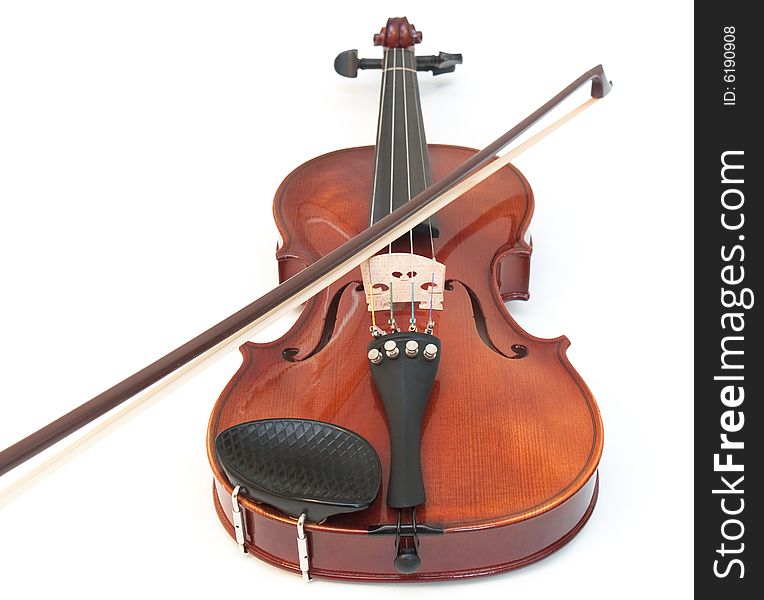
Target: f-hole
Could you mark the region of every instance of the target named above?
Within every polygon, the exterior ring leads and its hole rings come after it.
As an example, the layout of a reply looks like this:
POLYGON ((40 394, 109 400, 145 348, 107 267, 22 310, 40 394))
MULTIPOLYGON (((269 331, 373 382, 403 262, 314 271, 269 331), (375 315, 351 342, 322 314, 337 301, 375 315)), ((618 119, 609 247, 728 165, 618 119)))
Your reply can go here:
POLYGON ((293 358, 300 352, 300 348, 288 347, 282 350, 282 357, 289 362, 299 362, 314 356, 324 348, 330 341, 334 333, 339 303, 346 288, 350 286, 357 286, 356 282, 350 282, 339 289, 330 302, 324 322, 320 340, 316 347, 307 355, 300 359, 293 358))
POLYGON ((462 282, 457 280, 448 280, 445 284, 445 290, 453 290, 453 284, 458 283, 467 291, 472 307, 475 323, 477 333, 485 345, 494 352, 509 359, 522 359, 528 355, 528 349, 525 345, 519 344, 512 344, 511 349, 515 354, 510 356, 500 351, 493 343, 488 332, 484 313, 482 307, 478 298, 471 288, 462 282))

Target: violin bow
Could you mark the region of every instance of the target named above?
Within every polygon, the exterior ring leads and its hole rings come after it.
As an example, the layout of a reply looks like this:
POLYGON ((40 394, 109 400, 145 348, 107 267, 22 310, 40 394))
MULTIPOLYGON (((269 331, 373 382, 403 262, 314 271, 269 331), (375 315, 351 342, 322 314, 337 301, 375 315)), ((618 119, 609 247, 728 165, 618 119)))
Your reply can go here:
POLYGON ((250 304, 149 365, 11 446, 0 452, 0 477, 138 394, 138 398, 23 475, 0 493, 0 507, 33 485, 36 479, 57 466, 65 459, 95 440, 127 415, 190 378, 214 356, 219 357, 242 344, 255 333, 291 310, 296 308, 400 237, 505 166, 515 158, 609 93, 613 84, 606 78, 601 64, 587 71, 527 117, 440 180, 356 236, 250 304), (502 156, 495 158, 498 153, 590 80, 592 82, 590 98, 502 156))

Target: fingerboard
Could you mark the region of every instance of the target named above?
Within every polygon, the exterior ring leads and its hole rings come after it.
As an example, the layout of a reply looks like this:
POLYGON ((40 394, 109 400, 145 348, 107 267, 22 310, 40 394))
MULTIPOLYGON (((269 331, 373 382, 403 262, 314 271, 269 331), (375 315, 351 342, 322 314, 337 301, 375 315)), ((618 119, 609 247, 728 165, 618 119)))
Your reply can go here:
MULTIPOLYGON (((376 147, 375 151, 374 174, 370 220, 371 225, 408 201, 422 191, 431 183, 429 157, 422 116, 416 68, 416 59, 413 50, 398 48, 385 49, 376 147)), ((430 224, 426 222, 414 229, 421 229, 429 235, 430 224)), ((433 235, 437 236, 437 225, 433 216, 432 221, 433 235)))

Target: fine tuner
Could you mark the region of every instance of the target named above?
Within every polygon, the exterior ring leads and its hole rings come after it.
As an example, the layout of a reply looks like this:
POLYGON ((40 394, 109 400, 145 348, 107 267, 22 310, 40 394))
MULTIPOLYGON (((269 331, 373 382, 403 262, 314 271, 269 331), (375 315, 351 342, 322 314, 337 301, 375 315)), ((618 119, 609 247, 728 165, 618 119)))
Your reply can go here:
MULTIPOLYGON (((334 65, 335 71, 343 77, 356 78, 359 70, 374 69, 382 69, 382 59, 376 59, 358 58, 358 49, 353 49, 342 52, 335 58, 334 65)), ((416 56, 416 71, 431 71, 433 75, 437 75, 454 72, 456 64, 462 64, 462 55, 439 52, 439 55, 416 56)))

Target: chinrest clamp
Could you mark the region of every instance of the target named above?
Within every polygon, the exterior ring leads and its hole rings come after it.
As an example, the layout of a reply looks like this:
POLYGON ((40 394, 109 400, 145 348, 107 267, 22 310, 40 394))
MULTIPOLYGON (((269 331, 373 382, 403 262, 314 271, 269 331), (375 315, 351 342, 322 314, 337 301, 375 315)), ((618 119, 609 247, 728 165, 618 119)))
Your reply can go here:
POLYGON ((246 534, 246 528, 244 516, 238 501, 238 496, 241 490, 241 485, 236 485, 233 490, 231 498, 232 502, 232 515, 236 541, 243 555, 247 553, 245 542, 246 534))
POLYGON ((311 577, 309 573, 310 563, 310 559, 308 543, 308 539, 304 527, 307 516, 307 513, 302 513, 297 522, 297 543, 299 559, 299 564, 302 575, 303 581, 307 582, 311 581, 311 577))

